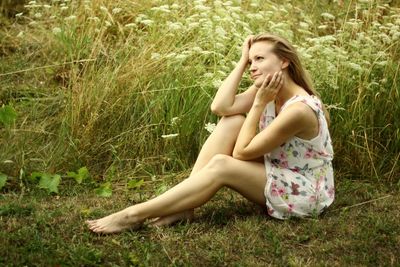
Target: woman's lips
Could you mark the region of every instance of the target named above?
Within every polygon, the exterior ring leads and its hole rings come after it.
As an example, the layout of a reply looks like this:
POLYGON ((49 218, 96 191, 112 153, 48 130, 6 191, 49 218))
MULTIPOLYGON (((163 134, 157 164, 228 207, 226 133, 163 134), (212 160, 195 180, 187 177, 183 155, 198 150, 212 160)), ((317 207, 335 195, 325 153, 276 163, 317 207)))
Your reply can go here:
POLYGON ((254 75, 253 74, 252 79, 254 79, 262 74, 256 74, 258 75, 254 75))

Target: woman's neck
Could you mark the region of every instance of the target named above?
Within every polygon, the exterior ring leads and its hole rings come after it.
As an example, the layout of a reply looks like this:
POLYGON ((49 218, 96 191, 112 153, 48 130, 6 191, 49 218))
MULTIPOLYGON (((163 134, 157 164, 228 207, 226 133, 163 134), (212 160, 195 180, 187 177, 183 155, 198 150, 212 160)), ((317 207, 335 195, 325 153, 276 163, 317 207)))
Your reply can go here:
POLYGON ((285 79, 283 87, 279 90, 278 94, 276 95, 275 102, 278 106, 282 106, 285 102, 291 98, 296 95, 304 95, 308 94, 304 89, 295 83, 292 79, 288 77, 289 78, 285 79))

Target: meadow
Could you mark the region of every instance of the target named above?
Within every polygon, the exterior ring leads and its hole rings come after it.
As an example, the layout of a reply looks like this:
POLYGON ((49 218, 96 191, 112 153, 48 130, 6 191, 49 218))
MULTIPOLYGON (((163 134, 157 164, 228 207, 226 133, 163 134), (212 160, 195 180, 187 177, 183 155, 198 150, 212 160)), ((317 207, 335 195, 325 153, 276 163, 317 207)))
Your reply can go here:
MULTIPOLYGON (((223 266, 321 266, 398 266, 400 243, 400 207, 398 194, 400 187, 400 1, 350 1, 233 1, 89 0, 15 1, 3 0, 0 4, 0 238, 3 247, 0 251, 0 263, 9 266, 33 265, 182 266, 192 265, 223 266), (210 105, 218 87, 240 58, 242 42, 247 35, 270 31, 286 38, 294 44, 330 113, 331 121, 330 130, 333 142, 336 191, 336 201, 321 217, 303 220, 276 221, 237 194, 224 189, 197 211, 198 220, 161 229, 144 229, 111 236, 99 236, 88 232, 83 222, 86 218, 95 218, 158 195, 188 176, 201 146, 219 118, 210 111, 210 105)), ((240 86, 241 92, 252 84, 247 72, 240 86)))

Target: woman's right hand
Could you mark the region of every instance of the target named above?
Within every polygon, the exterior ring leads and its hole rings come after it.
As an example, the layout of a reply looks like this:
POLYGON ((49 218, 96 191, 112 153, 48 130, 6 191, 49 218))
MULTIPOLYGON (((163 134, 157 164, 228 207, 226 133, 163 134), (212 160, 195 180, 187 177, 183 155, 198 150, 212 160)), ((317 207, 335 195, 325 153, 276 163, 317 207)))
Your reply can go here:
POLYGON ((255 35, 250 35, 248 36, 247 36, 242 46, 242 51, 241 60, 242 60, 248 63, 249 59, 249 50, 251 45, 251 41, 254 36, 255 35))

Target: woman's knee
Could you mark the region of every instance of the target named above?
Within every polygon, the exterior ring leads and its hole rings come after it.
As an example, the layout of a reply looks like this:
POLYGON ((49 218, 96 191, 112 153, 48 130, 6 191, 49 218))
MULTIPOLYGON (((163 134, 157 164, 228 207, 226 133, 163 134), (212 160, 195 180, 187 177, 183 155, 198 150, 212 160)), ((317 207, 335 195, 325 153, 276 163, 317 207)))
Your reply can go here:
POLYGON ((232 164, 235 159, 231 156, 223 154, 215 154, 211 159, 205 167, 206 169, 212 176, 223 184, 224 182, 225 177, 227 177, 231 168, 232 164))

